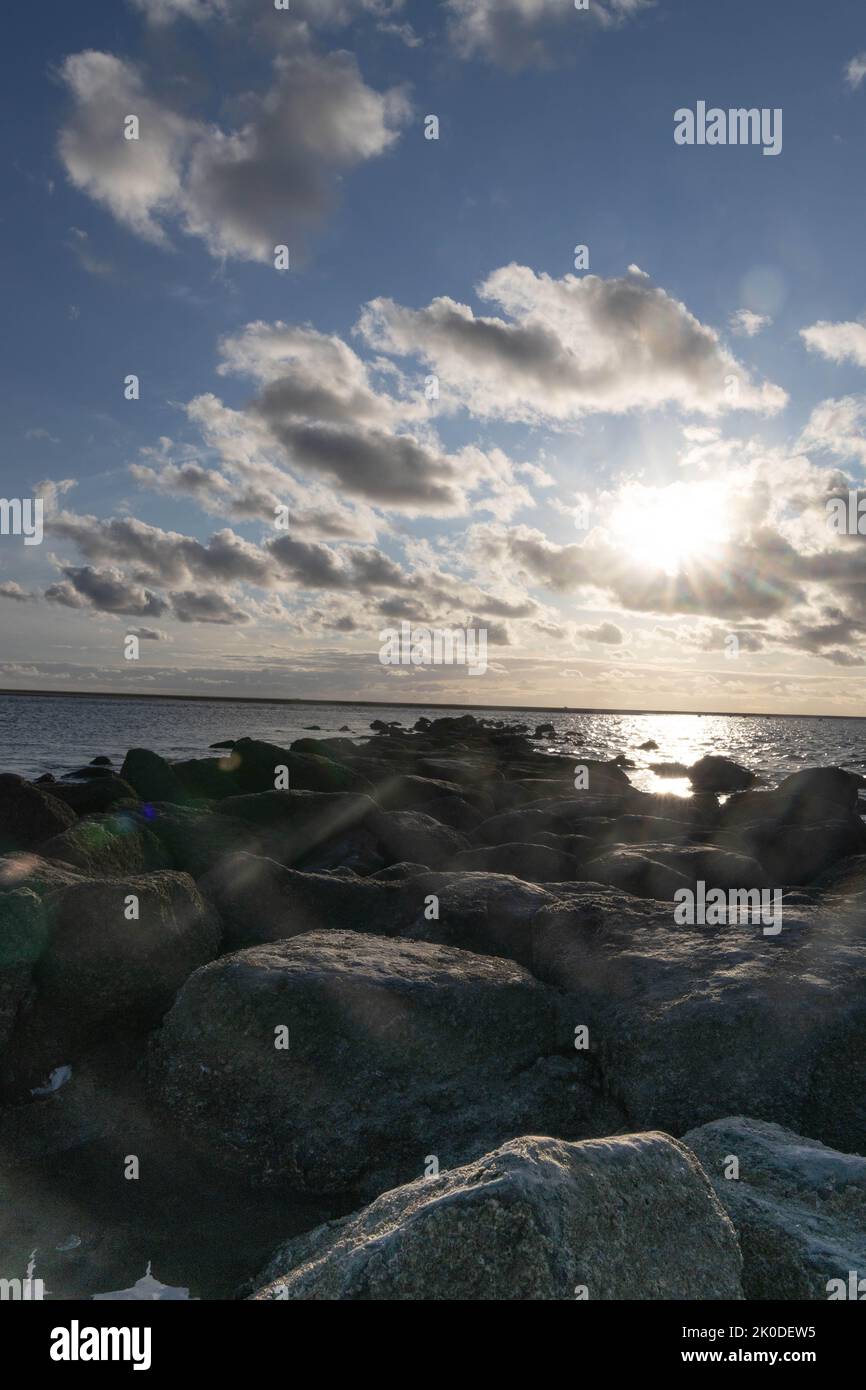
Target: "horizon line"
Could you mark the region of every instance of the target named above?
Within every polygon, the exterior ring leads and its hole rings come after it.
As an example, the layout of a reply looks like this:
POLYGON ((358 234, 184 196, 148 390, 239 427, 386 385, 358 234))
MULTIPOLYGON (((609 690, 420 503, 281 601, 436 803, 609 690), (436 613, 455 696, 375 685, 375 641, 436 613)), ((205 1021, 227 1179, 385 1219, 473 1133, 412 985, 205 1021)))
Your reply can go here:
POLYGON ((0 696, 19 696, 45 698, 99 699, 204 702, 233 704, 332 705, 347 707, 456 710, 471 711, 502 711, 580 715, 597 715, 610 714, 644 716, 811 719, 865 720, 866 715, 794 712, 739 711, 635 708, 627 707, 589 707, 521 704, 515 705, 428 701, 424 702, 295 697, 237 696, 117 691, 87 691, 0 688, 0 696))

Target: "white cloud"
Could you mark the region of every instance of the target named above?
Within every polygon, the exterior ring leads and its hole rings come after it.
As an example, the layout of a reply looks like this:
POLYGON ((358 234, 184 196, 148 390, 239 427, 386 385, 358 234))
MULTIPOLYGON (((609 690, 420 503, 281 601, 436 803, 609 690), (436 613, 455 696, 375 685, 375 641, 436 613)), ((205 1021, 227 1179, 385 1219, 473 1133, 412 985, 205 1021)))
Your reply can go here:
POLYGON ((592 0, 589 9, 580 12, 569 0, 446 0, 451 41, 460 56, 466 58, 480 57, 509 69, 548 63, 572 42, 579 42, 587 30, 612 27, 651 7, 653 0, 592 0))
POLYGON ((847 65, 846 70, 846 80, 849 86, 854 89, 858 89, 866 78, 866 51, 852 58, 847 65))
POLYGON ((632 275, 607 281, 596 276, 553 278, 513 263, 493 273, 476 290, 481 299, 495 302, 507 317, 477 317, 469 306, 442 296, 421 310, 408 309, 384 298, 371 301, 363 312, 357 329, 369 343, 386 352, 421 357, 440 376, 443 402, 467 407, 476 416, 532 421, 567 421, 599 410, 614 413, 672 405, 711 415, 729 409, 754 409, 772 413, 784 407, 788 397, 778 386, 753 384, 746 369, 724 348, 715 330, 699 322, 685 306, 645 279, 632 275))
POLYGON ((770 316, 756 313, 748 309, 740 309, 731 315, 729 322, 732 332, 739 336, 751 338, 756 336, 773 323, 770 316))
POLYGON ((800 335, 810 350, 815 351, 835 362, 851 361, 861 366, 866 366, 866 326, 857 322, 836 322, 821 321, 800 331, 800 335))
POLYGON ((59 152, 71 181, 137 234, 165 247, 171 225, 203 240, 214 256, 272 262, 276 245, 289 245, 290 253, 302 250, 307 235, 333 204, 338 176, 389 149, 408 115, 408 101, 400 89, 377 93, 363 81, 352 54, 316 54, 307 50, 275 59, 273 84, 261 95, 249 92, 237 100, 246 112, 245 122, 232 131, 175 112, 149 94, 139 70, 111 54, 89 51, 67 58, 60 71, 73 99, 74 110, 59 139, 59 152), (123 138, 126 116, 139 117, 139 140, 123 138))

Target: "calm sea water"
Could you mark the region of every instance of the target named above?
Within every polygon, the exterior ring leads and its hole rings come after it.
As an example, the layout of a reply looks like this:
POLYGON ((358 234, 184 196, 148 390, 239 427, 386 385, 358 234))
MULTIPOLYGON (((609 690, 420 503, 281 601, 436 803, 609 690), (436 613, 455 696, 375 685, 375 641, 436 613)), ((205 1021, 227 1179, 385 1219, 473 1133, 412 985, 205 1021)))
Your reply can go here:
MULTIPOLYGON (((0 769, 32 776, 70 772, 98 755, 108 755, 118 768, 128 747, 146 746, 171 759, 207 756, 210 743, 249 735, 284 745, 308 734, 332 737, 347 725, 352 737, 362 740, 374 719, 399 720, 409 728, 422 712, 432 716, 463 713, 458 709, 393 706, 250 704, 216 701, 188 702, 148 697, 125 699, 0 695, 0 769)), ((539 723, 552 723, 563 739, 538 743, 538 748, 605 760, 623 754, 636 764, 629 777, 638 788, 689 794, 686 779, 661 778, 651 769, 654 762, 690 764, 706 753, 724 754, 742 763, 772 783, 804 766, 837 765, 861 772, 866 766, 866 720, 801 717, 598 713, 592 714, 546 713, 530 709, 475 711, 490 717, 529 724, 531 733, 539 723), (651 739, 659 748, 643 751, 640 746, 651 739)))

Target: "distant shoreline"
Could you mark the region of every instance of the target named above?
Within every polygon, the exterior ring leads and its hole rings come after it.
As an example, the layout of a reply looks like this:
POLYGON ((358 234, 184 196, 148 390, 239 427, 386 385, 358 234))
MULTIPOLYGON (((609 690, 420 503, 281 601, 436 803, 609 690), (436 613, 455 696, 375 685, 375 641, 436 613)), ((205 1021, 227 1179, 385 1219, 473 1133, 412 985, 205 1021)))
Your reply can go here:
POLYGON ((843 720, 866 720, 866 716, 780 712, 661 709, 605 707, 541 706, 525 704, 506 705, 494 703, 419 702, 415 701, 284 697, 273 697, 70 691, 0 688, 0 696, 76 699, 134 700, 232 704, 309 706, 330 705, 345 707, 426 710, 492 711, 517 713, 522 712, 545 714, 653 716, 843 720))

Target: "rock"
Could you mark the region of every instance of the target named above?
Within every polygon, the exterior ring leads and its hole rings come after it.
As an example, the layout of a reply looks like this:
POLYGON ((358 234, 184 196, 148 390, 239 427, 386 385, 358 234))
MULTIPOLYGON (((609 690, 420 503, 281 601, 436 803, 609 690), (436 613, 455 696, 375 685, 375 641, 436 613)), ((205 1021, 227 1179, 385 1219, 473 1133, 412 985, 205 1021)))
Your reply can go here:
POLYGON ((850 812, 843 819, 825 820, 814 825, 784 824, 765 818, 750 824, 738 825, 732 830, 723 832, 718 840, 759 860, 772 880, 778 885, 808 884, 839 861, 866 852, 866 826, 856 813, 850 812))
POLYGON ((278 767, 288 768, 289 787, 293 790, 309 790, 323 792, 368 791, 370 787, 366 778, 349 768, 329 758, 295 752, 262 741, 243 738, 235 742, 233 757, 238 759, 237 772, 238 784, 243 792, 254 793, 274 790, 278 767))
POLYGON ((214 750, 227 749, 233 749, 235 745, 235 740, 230 739, 212 743, 209 747, 214 750))
POLYGON ((343 725, 345 726, 341 726, 339 732, 342 733, 350 733, 352 732, 349 726, 343 725))
POLYGON ((135 747, 127 752, 121 771, 121 778, 131 785, 142 800, 150 801, 183 803, 187 798, 182 786, 166 760, 150 750, 135 747))
POLYGON ((0 774, 0 851, 5 853, 12 849, 30 849, 53 836, 61 833, 75 823, 75 813, 55 796, 39 789, 16 774, 0 774))
POLYGON ((227 948, 232 950, 286 939, 336 925, 360 933, 397 934, 414 919, 420 900, 407 896, 403 883, 296 871, 268 859, 241 852, 223 857, 200 881, 201 890, 215 905, 223 924, 227 948))
POLYGON ((74 1060, 80 1050, 103 1040, 144 1032, 156 1025, 189 973, 215 956, 220 942, 220 924, 188 876, 168 871, 101 882, 77 880, 42 900, 43 916, 34 919, 31 955, 39 948, 28 1006, 19 1011, 10 1047, 8 1076, 17 1083, 74 1060), (130 894, 138 900, 138 919, 128 917, 130 894))
POLYGON ((555 727, 550 723, 538 725, 533 736, 534 739, 556 738, 556 733, 555 727))
POLYGON ((577 1295, 592 1300, 741 1299, 741 1258, 733 1228, 692 1154, 667 1136, 650 1133, 572 1144, 549 1138, 521 1137, 470 1164, 387 1192, 364 1210, 295 1238, 277 1251, 261 1275, 256 1300, 310 1300, 573 1301, 577 1295))
POLYGON ((104 766, 109 767, 113 764, 111 758, 104 755, 100 755, 91 760, 91 766, 104 766))
POLYGON ((578 1017, 587 1025, 607 1093, 623 1107, 630 1127, 662 1128, 677 1135, 725 1114, 751 1114, 799 1130, 847 1152, 861 1148, 866 1127, 866 944, 859 910, 846 911, 838 898, 829 906, 785 904, 779 933, 767 936, 762 922, 737 922, 715 927, 675 923, 672 909, 628 897, 584 892, 571 903, 542 908, 534 918, 532 970, 536 977, 570 993, 578 1017))
POLYGON ((678 762, 656 763, 650 764, 650 769, 657 776, 661 778, 681 778, 689 776, 689 768, 683 764, 678 762))
POLYGON ((866 1157, 839 1152, 772 1123, 736 1115, 687 1132, 682 1142, 695 1152, 736 1229, 743 1255, 743 1285, 746 1298, 760 1300, 828 1300, 831 1280, 840 1280, 847 1292, 850 1271, 866 1272, 866 1157), (726 1178, 732 1155, 739 1161, 739 1179, 726 1178))
POLYGON ((444 873, 429 873, 416 879, 405 888, 414 895, 415 912, 402 934, 407 938, 451 946, 481 954, 503 956, 530 968, 533 962, 533 926, 535 917, 543 907, 555 906, 559 900, 553 891, 504 874, 460 871, 444 873), (431 894, 438 900, 438 914, 431 918, 426 905, 431 894))
POLYGON ((261 1182, 323 1193, 349 1191, 378 1192, 423 1171, 426 1155, 435 1153, 444 1167, 475 1144, 489 1144, 518 1124, 531 1130, 554 1117, 557 1127, 586 1120, 575 1088, 585 1068, 561 1022, 558 997, 515 964, 437 946, 335 930, 314 932, 219 959, 189 978, 153 1041, 150 1074, 154 1092, 186 1134, 196 1134, 223 1163, 261 1182), (289 1048, 275 1047, 276 1030, 289 1028, 289 1048))
POLYGON ((473 839, 480 844, 535 843, 540 832, 564 834, 580 832, 583 823, 594 815, 619 814, 624 810, 623 798, 585 794, 580 800, 554 800, 538 803, 528 808, 502 812, 481 823, 473 834, 473 839))
POLYGON ((297 868, 307 873, 351 872, 363 876, 373 874, 384 867, 385 860, 379 850, 378 840, 372 832, 362 826, 348 831, 293 860, 297 868))
POLYGON ((363 828, 368 828, 377 810, 374 801, 362 794, 321 793, 310 791, 272 791, 228 798, 218 804, 218 813, 234 821, 243 822, 260 840, 263 852, 283 864, 291 865, 363 828))
POLYGON ((373 797, 383 810, 400 810, 411 809, 444 797, 461 797, 462 787, 455 782, 404 774, 390 775, 383 781, 374 787, 373 797))
POLYGON ((102 779, 113 775, 111 768, 100 765, 100 766, 89 765, 80 767, 72 771, 63 774, 64 780, 83 780, 102 779))
POLYGON ((379 869, 369 876, 374 880, 386 882, 411 878, 431 872, 429 866, 404 861, 379 869))
POLYGON ((599 856, 586 858, 583 865, 586 876, 596 882, 607 883, 638 896, 659 899, 672 899, 677 890, 684 887, 694 890, 698 881, 703 881, 707 888, 736 889, 774 887, 766 870, 753 858, 719 848, 696 845, 662 845, 644 844, 639 849, 629 847, 611 848, 599 856))
POLYGON ((707 791, 717 793, 728 793, 742 790, 751 786, 756 779, 753 773, 730 759, 718 756, 705 756, 692 765, 688 773, 692 785, 698 791, 707 791))
POLYGON ((51 784, 55 784, 57 779, 55 777, 52 773, 47 772, 34 779, 34 785, 51 784))
POLYGON ((31 888, 22 886, 0 890, 0 1053, 4 1049, 12 1035, 20 1009, 26 998, 30 987, 34 965, 45 949, 48 930, 40 898, 31 888))
POLYGON ((309 726, 304 726, 305 729, 311 731, 320 731, 321 726, 315 725, 309 726))
POLYGON ((454 869, 472 872, 490 872, 496 874, 511 874, 522 880, 537 883, 552 882, 577 878, 580 873, 578 862, 569 854, 542 844, 513 843, 493 846, 484 846, 462 852, 453 859, 452 865, 454 869))
POLYGON ((128 809, 138 802, 138 796, 133 787, 120 777, 111 774, 98 779, 81 783, 58 784, 54 789, 52 795, 69 807, 80 817, 105 812, 121 803, 128 809))
POLYGON ((731 797, 723 809, 721 820, 723 828, 730 829, 764 820, 773 822, 778 828, 809 827, 828 821, 843 821, 858 813, 859 788, 866 783, 860 776, 838 768, 809 768, 789 776, 774 790, 745 792, 731 797))
POLYGON ((116 877, 172 867, 172 863, 158 838, 142 825, 136 816, 128 812, 118 812, 111 814, 92 816, 79 821, 67 830, 41 845, 41 854, 48 859, 57 859, 74 866, 90 877, 116 877))
POLYGON ((260 855, 271 851, 278 853, 284 838, 278 833, 271 836, 263 829, 249 825, 239 818, 194 807, 165 803, 151 803, 140 815, 139 822, 148 833, 157 837, 166 855, 168 867, 183 871, 198 879, 226 857, 241 851, 260 855))
POLYGON ((172 764, 172 771, 189 798, 218 800, 241 793, 241 787, 236 772, 237 765, 233 753, 223 758, 185 760, 172 764))
POLYGON ((850 896, 866 892, 866 853, 839 860, 817 877, 812 884, 812 888, 822 893, 850 896))
POLYGON ((656 741, 650 739, 639 745, 639 749, 643 751, 657 751, 659 746, 656 741))
POLYGON ((458 854, 470 847, 466 836, 423 813, 415 811, 395 811, 391 812, 374 812, 365 823, 375 837, 385 859, 390 862, 410 861, 427 862, 433 869, 447 867, 458 854))

